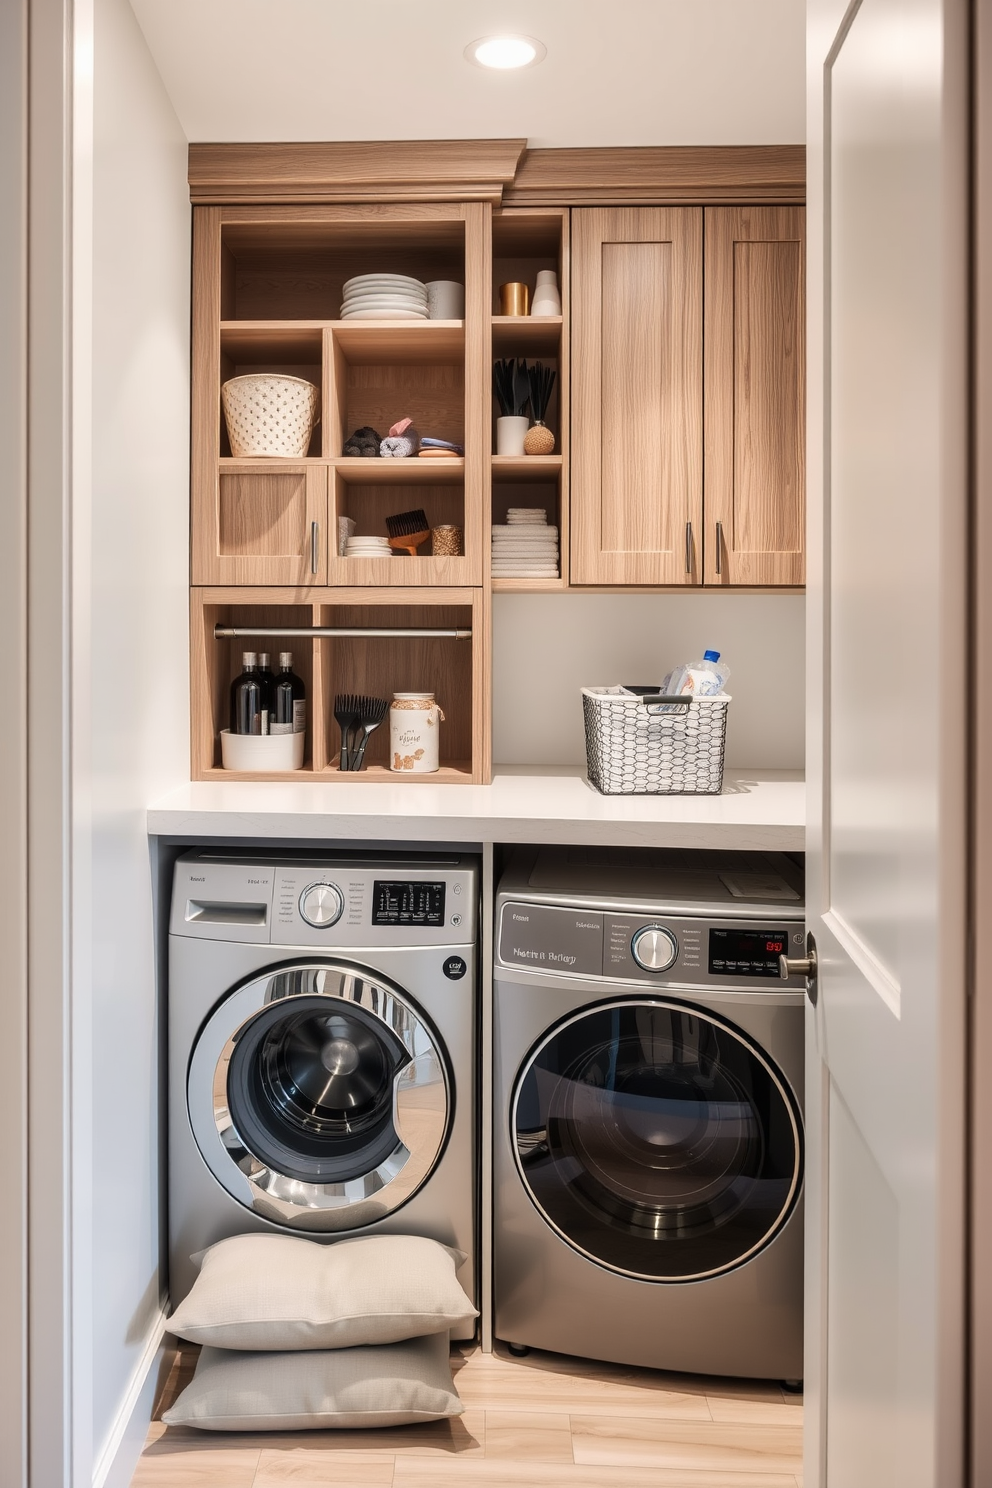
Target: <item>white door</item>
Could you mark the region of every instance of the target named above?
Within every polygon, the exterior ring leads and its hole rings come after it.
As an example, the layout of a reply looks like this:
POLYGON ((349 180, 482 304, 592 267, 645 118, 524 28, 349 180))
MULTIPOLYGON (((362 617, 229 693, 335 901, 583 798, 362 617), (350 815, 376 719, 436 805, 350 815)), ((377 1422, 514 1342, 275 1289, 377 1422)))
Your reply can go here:
POLYGON ((810 671, 808 921, 819 954, 818 1005, 808 1016, 808 1123, 807 1488, 950 1488, 962 1481, 964 1150, 967 361, 966 0, 809 0, 810 553, 809 600, 810 671))

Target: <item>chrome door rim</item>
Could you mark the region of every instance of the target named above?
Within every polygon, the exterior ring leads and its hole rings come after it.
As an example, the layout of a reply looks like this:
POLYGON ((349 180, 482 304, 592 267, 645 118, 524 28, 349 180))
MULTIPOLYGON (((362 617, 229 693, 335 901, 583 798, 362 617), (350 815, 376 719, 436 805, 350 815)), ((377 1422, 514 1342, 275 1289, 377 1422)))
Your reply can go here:
POLYGON ((571 1249, 598 1267, 624 1277, 660 1285, 676 1285, 704 1281, 738 1269, 768 1246, 781 1231, 793 1213, 801 1190, 803 1162, 802 1133, 793 1092, 775 1065, 758 1045, 726 1019, 692 1003, 658 996, 653 998, 639 997, 590 1004, 562 1019, 544 1033, 528 1052, 515 1076, 510 1105, 508 1135, 514 1162, 524 1191, 543 1221, 571 1249), (550 1216, 534 1192, 521 1163, 517 1137, 517 1112, 523 1085, 540 1055, 564 1030, 594 1015, 615 1010, 633 1010, 638 1008, 657 1009, 662 1008, 702 1018, 733 1038, 762 1066, 781 1098, 791 1124, 794 1156, 793 1170, 787 1196, 776 1218, 763 1236, 729 1263, 713 1269, 669 1278, 636 1271, 612 1264, 582 1246, 550 1216))
POLYGON ((229 993, 207 1018, 194 1043, 187 1074, 187 1111, 196 1144, 212 1175, 234 1199, 263 1216, 287 1227, 320 1232, 360 1227, 395 1211, 418 1191, 438 1161, 449 1133, 452 1103, 451 1079, 439 1039, 410 1000, 385 978, 369 969, 340 962, 308 962, 266 972, 229 993), (409 1057, 393 1079, 392 1118, 398 1141, 389 1155, 367 1174, 341 1182, 314 1183, 282 1174, 253 1153, 236 1126, 228 1107, 227 1074, 238 1041, 259 1015, 275 1003, 300 996, 338 1001, 365 1009, 399 1040, 409 1057))

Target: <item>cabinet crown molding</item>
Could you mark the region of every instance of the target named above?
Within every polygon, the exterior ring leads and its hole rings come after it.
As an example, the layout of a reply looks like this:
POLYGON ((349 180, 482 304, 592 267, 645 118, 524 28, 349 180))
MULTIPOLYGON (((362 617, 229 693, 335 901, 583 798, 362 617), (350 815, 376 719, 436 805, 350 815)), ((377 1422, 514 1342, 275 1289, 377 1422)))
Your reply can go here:
POLYGON ((506 186, 512 181, 527 143, 524 139, 271 143, 191 143, 188 172, 191 200, 198 204, 377 202, 500 201, 506 186))
POLYGON ((508 206, 655 205, 694 204, 801 204, 805 198, 805 145, 740 146, 676 146, 528 149, 526 139, 483 140, 262 143, 194 143, 189 146, 190 200, 201 205, 289 204, 487 201, 508 206))

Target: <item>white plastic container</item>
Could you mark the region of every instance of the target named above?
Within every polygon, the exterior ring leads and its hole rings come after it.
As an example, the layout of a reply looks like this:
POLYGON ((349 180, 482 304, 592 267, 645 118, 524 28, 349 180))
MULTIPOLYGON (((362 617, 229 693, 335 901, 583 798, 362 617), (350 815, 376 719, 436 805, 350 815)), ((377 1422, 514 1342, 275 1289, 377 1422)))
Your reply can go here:
POLYGON ((234 734, 225 729, 220 732, 223 769, 244 772, 289 772, 301 769, 304 762, 305 732, 276 735, 234 734))
POLYGON ((403 774, 435 773, 439 767, 439 724, 444 721, 444 714, 437 704, 433 692, 411 692, 407 693, 394 693, 389 715, 390 729, 390 767, 393 772, 403 774))

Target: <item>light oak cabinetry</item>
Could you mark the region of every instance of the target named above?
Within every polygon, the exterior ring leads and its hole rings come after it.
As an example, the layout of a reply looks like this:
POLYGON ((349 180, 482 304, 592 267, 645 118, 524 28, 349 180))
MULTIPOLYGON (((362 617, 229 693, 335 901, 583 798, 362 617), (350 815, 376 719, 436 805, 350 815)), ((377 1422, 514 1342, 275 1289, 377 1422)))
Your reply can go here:
MULTIPOLYGON (((432 145, 191 146, 190 179, 194 202, 191 514, 192 775, 223 779, 219 743, 242 650, 292 650, 310 700, 306 757, 295 779, 335 780, 339 734, 333 718, 334 694, 434 689, 445 714, 439 775, 392 779, 486 783, 491 773, 491 594, 599 588, 802 584, 803 246, 801 151, 525 151, 521 140, 432 145), (223 382, 248 372, 279 372, 305 378, 320 389, 320 416, 305 454, 290 458, 234 458, 220 407, 223 382), (492 358, 539 360, 557 372, 546 421, 557 441, 551 455, 500 458, 493 451, 492 358), (370 271, 464 282, 467 307, 460 321, 341 321, 343 284, 370 271), (558 577, 491 577, 491 523, 504 524, 511 507, 543 507, 561 539, 558 577), (429 526, 460 526, 465 538, 460 554, 347 558, 339 552, 339 520, 350 516, 361 534, 385 535, 387 517, 423 508, 429 526), (405 416, 422 432, 463 445, 463 458, 394 460, 345 457, 347 437, 361 424, 383 433, 405 416), (500 315, 498 284, 521 279, 532 288, 541 269, 556 270, 563 314, 516 318, 500 315)), ((348 783, 387 777, 386 730, 368 746, 368 770, 343 776, 348 783)))
POLYGON ((672 585, 697 583, 701 575, 698 550, 702 527, 702 209, 582 209, 573 212, 573 345, 571 578, 578 585, 672 585))
POLYGON ((805 376, 804 211, 801 207, 712 207, 705 212, 704 415, 705 583, 728 585, 801 585, 804 581, 805 482, 805 376))
POLYGON ((578 209, 572 213, 573 270, 572 379, 571 582, 576 585, 799 585, 804 581, 803 212, 802 208, 677 208, 578 209))

